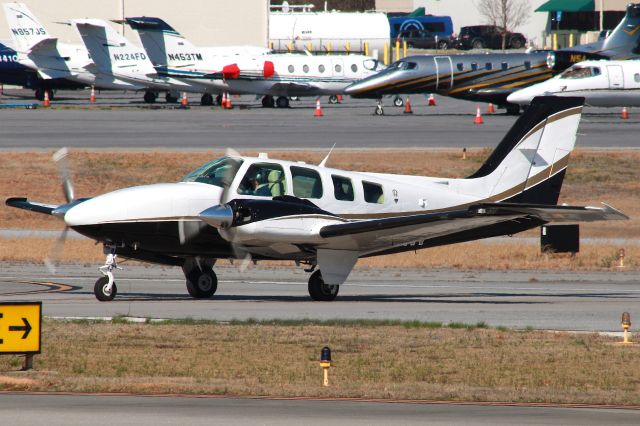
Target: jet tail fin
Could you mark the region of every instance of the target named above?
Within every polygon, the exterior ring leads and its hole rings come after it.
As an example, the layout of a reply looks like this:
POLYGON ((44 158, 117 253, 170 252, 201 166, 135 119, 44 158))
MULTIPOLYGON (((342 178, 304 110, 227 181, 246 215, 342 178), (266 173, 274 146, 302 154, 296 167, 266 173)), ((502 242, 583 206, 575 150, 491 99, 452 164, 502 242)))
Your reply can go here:
POLYGON ((164 20, 154 17, 132 17, 125 20, 131 28, 138 33, 142 44, 150 59, 154 66, 173 68, 195 67, 198 63, 203 61, 203 56, 201 50, 187 40, 164 20))
POLYGON ((22 53, 29 53, 35 50, 41 50, 45 47, 50 49, 55 47, 57 39, 51 37, 46 29, 24 3, 4 3, 3 6, 5 13, 11 36, 18 50, 22 53))
POLYGON ((143 49, 136 46, 118 33, 109 25, 105 21, 97 19, 78 19, 71 21, 79 33, 97 68, 101 72, 109 74, 118 73, 126 73, 129 72, 147 75, 152 75, 156 72, 143 49))
POLYGON ((473 192, 483 194, 487 200, 552 205, 557 204, 570 153, 574 147, 584 99, 577 97, 561 97, 545 96, 534 98, 529 108, 522 114, 482 166, 473 174, 467 178, 469 187, 473 192))

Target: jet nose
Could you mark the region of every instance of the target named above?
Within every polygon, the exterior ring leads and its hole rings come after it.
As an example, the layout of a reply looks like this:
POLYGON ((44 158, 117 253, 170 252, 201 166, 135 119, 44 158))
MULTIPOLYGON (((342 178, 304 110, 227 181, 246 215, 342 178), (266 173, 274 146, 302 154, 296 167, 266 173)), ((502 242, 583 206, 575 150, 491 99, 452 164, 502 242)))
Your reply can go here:
POLYGON ((345 94, 350 95, 353 97, 369 97, 367 96, 376 97, 377 95, 374 89, 380 86, 380 78, 376 76, 372 76, 355 82, 345 88, 345 94))
POLYGON ((510 94, 507 98, 507 102, 514 104, 523 105, 528 105, 531 101, 535 95, 531 90, 527 89, 521 89, 510 94))

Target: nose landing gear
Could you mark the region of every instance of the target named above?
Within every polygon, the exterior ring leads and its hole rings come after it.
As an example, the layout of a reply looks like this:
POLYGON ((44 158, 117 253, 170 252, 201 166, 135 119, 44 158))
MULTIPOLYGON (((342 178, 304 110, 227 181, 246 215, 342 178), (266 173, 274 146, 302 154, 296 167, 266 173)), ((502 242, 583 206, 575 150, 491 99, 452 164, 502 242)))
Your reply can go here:
POLYGON ((109 247, 105 246, 105 251, 107 253, 105 265, 99 268, 99 269, 103 276, 97 280, 94 286, 94 293, 98 301, 110 301, 114 299, 117 293, 117 288, 113 272, 114 269, 122 269, 117 264, 117 257, 114 247, 109 247))
POLYGON ((378 99, 377 101, 376 108, 374 112, 374 114, 380 116, 384 115, 384 112, 381 99, 378 99))

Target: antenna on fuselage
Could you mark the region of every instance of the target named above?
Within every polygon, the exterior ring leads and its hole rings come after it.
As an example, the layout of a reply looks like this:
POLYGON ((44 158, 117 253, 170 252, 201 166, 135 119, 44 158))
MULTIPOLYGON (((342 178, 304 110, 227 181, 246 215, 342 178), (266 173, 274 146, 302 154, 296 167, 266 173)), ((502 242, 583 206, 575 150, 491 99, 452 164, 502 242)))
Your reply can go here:
POLYGON ((321 162, 319 165, 319 167, 325 167, 327 160, 328 162, 329 157, 331 154, 336 145, 336 143, 334 143, 329 152, 326 156, 321 162))

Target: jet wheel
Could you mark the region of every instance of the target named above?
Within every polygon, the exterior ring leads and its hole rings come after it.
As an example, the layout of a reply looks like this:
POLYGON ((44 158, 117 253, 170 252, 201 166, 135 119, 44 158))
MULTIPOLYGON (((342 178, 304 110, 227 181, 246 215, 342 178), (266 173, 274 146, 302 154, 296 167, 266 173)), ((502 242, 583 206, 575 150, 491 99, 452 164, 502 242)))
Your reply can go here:
POLYGON ((179 98, 169 93, 166 93, 165 98, 166 102, 169 103, 177 103, 179 98))
POLYGON ((115 297, 117 293, 117 287, 115 282, 112 284, 110 292, 106 290, 109 281, 109 277, 103 276, 98 279, 95 283, 94 288, 94 293, 98 301, 112 301, 115 297))
POLYGON ((289 106, 289 100, 287 97, 281 96, 276 99, 276 104, 278 108, 288 108, 289 106))
POLYGON ((275 103, 273 97, 268 95, 262 98, 262 106, 265 108, 273 108, 275 103))
POLYGON ((197 268, 187 276, 186 284, 189 295, 195 298, 209 298, 214 295, 217 289, 217 277, 213 270, 207 270, 201 271, 197 268))
POLYGON ((337 96, 335 95, 331 95, 329 98, 329 103, 332 104, 337 104, 338 102, 339 101, 337 96))
POLYGON ((156 100, 157 96, 154 92, 148 91, 146 91, 143 98, 145 103, 154 103, 156 100))
POLYGON ((206 93, 202 95, 201 100, 201 105, 204 106, 209 106, 213 105, 214 101, 213 96, 210 94, 206 93))
POLYGON ((374 109, 374 114, 378 116, 382 116, 384 115, 384 111, 382 107, 383 106, 376 106, 375 111, 374 109))
POLYGON ((404 105, 404 100, 400 97, 395 97, 393 101, 394 106, 397 107, 403 107, 404 105))
POLYGON ((308 289, 310 297, 315 301, 331 301, 335 300, 339 291, 339 285, 329 285, 325 284, 321 274, 321 270, 317 270, 310 276, 308 284, 308 289))

